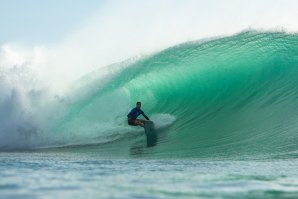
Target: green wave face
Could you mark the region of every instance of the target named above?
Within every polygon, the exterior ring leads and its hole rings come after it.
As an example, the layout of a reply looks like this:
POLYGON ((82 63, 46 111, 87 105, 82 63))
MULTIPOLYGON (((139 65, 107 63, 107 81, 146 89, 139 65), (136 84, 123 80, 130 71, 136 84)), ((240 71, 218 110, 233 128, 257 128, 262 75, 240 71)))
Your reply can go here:
POLYGON ((96 137, 98 142, 107 144, 92 146, 92 150, 101 149, 98 153, 112 155, 135 155, 146 154, 150 157, 194 158, 199 157, 253 157, 266 156, 291 157, 297 155, 298 127, 297 123, 298 87, 298 35, 293 35, 277 32, 270 33, 246 32, 234 36, 178 45, 132 63, 123 63, 115 67, 110 67, 110 75, 105 78, 97 78, 97 73, 87 76, 79 81, 82 86, 78 89, 81 96, 71 107, 63 120, 55 127, 55 131, 63 134, 74 130, 81 139, 89 136, 96 137), (167 127, 158 131, 158 140, 156 146, 151 148, 139 147, 146 141, 141 128, 127 127, 125 119, 127 113, 136 101, 142 101, 143 109, 154 121, 160 125, 168 122, 167 127))

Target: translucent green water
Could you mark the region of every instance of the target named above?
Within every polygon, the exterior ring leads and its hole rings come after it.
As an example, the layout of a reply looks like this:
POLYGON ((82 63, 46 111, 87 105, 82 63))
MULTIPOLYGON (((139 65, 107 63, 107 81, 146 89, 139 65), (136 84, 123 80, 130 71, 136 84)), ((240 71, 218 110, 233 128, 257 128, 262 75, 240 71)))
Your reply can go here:
MULTIPOLYGON (((234 36, 183 44, 165 50, 137 61, 126 62, 110 67, 105 78, 97 76, 103 69, 83 78, 77 82, 78 87, 74 95, 79 96, 69 108, 64 117, 54 125, 52 131, 57 135, 64 136, 74 132, 82 140, 89 136, 93 138, 94 143, 108 143, 97 148, 106 148, 101 153, 111 156, 118 155, 126 157, 135 154, 129 149, 140 148, 149 157, 193 158, 212 157, 227 157, 274 158, 278 157, 289 158, 297 156, 297 124, 298 118, 296 108, 298 104, 298 36, 279 32, 266 33, 252 32, 245 32, 234 36), (142 101, 144 111, 153 118, 154 123, 169 123, 166 127, 158 131, 159 135, 157 145, 153 150, 142 146, 146 141, 141 129, 127 127, 125 119, 127 113, 136 101, 142 101)), ((89 140, 83 143, 90 144, 89 140)))

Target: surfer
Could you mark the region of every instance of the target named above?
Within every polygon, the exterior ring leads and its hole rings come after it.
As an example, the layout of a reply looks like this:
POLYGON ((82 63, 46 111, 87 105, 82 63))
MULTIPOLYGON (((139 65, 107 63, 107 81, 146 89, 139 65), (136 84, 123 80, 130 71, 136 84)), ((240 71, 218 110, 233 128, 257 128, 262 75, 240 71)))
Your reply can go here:
POLYGON ((148 120, 150 120, 141 109, 141 102, 137 102, 136 105, 136 107, 131 110, 127 116, 128 118, 128 124, 134 126, 140 126, 144 127, 146 121, 144 120, 138 119, 136 118, 140 115, 142 115, 148 120))

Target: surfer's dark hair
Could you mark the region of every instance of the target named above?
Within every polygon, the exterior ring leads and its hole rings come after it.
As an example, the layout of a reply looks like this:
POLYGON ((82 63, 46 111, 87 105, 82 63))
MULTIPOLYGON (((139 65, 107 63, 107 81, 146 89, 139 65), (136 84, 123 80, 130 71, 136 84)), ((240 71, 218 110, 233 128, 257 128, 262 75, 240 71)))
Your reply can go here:
POLYGON ((137 102, 136 105, 141 105, 141 102, 137 102))

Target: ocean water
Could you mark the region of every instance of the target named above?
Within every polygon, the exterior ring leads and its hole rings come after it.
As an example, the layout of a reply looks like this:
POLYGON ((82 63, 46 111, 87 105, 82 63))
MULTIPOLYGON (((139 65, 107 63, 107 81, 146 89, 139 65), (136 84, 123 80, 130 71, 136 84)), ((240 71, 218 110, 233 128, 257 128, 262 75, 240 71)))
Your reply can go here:
POLYGON ((12 198, 114 198, 297 198, 298 190, 298 183, 297 160, 238 160, 233 161, 227 160, 191 160, 187 159, 167 160, 124 159, 102 159, 96 152, 90 153, 47 152, 1 153, 0 173, 1 179, 0 183, 1 199, 12 198))
POLYGON ((1 95, 0 100, 0 198, 298 198, 298 115, 297 111, 298 99, 298 35, 281 32, 267 32, 249 31, 227 37, 223 37, 184 43, 136 60, 129 60, 100 69, 89 74, 74 82, 67 92, 58 95, 38 87, 28 71, 16 66, 11 70, 1 71, 0 82, 1 95), (144 111, 156 125, 157 140, 148 141, 142 128, 127 126, 126 117, 127 113, 134 105, 136 101, 142 101, 144 111))

